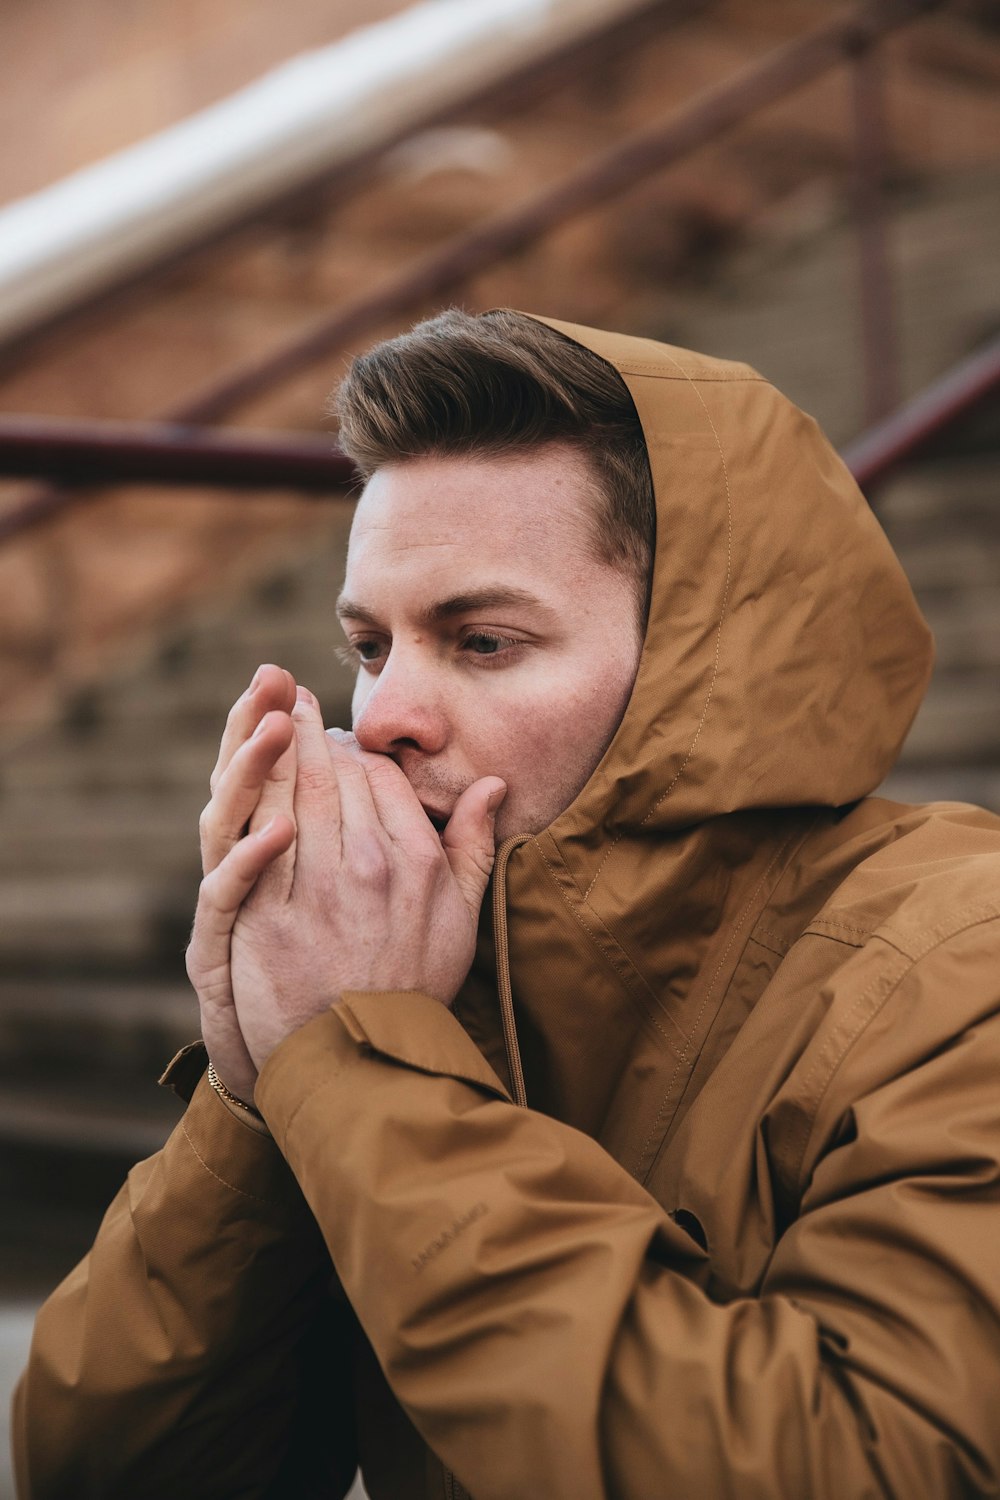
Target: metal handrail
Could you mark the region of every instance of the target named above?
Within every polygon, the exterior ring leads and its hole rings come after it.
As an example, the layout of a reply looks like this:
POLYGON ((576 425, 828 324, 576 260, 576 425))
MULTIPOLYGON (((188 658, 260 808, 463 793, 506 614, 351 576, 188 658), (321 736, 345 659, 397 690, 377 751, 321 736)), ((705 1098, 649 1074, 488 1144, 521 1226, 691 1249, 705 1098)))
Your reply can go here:
MULTIPOLYGON (((426 255, 376 291, 360 297, 266 355, 233 370, 164 414, 168 424, 201 424, 216 421, 369 328, 425 299, 440 295, 464 279, 533 242, 558 225, 616 197, 648 175, 693 152, 757 112, 818 78, 848 57, 862 57, 889 32, 942 4, 942 0, 868 0, 862 5, 779 48, 653 126, 641 129, 512 210, 504 211, 426 255)), ((32 528, 75 502, 80 490, 46 490, 28 497, 0 521, 0 541, 32 528)))
POLYGON ((37 477, 53 482, 0 514, 0 545, 37 527, 76 503, 82 488, 124 483, 231 488, 254 491, 283 488, 323 497, 346 492, 359 478, 352 462, 327 438, 289 433, 256 433, 241 429, 208 429, 165 423, 74 421, 32 416, 0 417, 0 477, 37 477))
MULTIPOLYGON (((53 477, 65 484, 148 483, 209 487, 217 485, 253 490, 287 488, 328 497, 334 491, 345 497, 360 479, 352 461, 325 438, 297 434, 256 433, 245 430, 194 429, 178 424, 67 421, 34 417, 0 417, 0 476, 25 475, 53 477)), ((981 349, 959 363, 888 418, 847 445, 841 456, 861 488, 868 492, 904 462, 918 455, 934 438, 1000 388, 1000 334, 981 349)), ((13 513, 0 517, 0 542, 22 526, 9 526, 13 513)))
POLYGON ((320 492, 355 480, 354 465, 334 446, 331 437, 285 432, 197 428, 170 423, 74 420, 33 416, 0 416, 0 476, 47 477, 69 485, 160 482, 169 485, 218 485, 257 489, 283 487, 320 492))
POLYGON ((842 457, 861 488, 867 493, 904 462, 917 455, 959 418, 970 413, 990 395, 1000 389, 1000 335, 960 362, 886 419, 863 433, 842 451, 842 457))

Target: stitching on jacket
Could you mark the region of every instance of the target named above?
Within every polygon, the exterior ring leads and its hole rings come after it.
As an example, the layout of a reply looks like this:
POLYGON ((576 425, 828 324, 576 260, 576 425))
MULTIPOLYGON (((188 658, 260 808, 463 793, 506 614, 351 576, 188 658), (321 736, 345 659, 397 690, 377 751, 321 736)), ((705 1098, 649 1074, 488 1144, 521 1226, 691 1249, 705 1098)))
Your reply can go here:
POLYGON ((694 1019, 678 1058, 678 1062, 667 1084, 664 1095, 649 1133, 641 1148, 639 1159, 640 1165, 659 1130, 680 1066, 686 1061, 692 1038, 696 1033, 702 1016, 712 996, 731 949, 756 902, 759 892, 769 877, 775 865, 794 841, 796 836, 789 836, 778 846, 761 875, 736 922, 694 1019))
POLYGON ((615 366, 621 373, 635 373, 668 380, 686 379, 691 382, 697 381, 701 383, 758 383, 766 385, 770 383, 764 376, 756 372, 750 373, 739 372, 734 368, 732 373, 690 373, 677 361, 668 356, 676 366, 678 374, 673 374, 663 370, 661 362, 648 363, 630 360, 619 363, 615 362, 615 366))
POLYGON ((922 934, 924 942, 922 947, 917 947, 888 922, 862 927, 841 922, 833 918, 815 917, 802 935, 822 927, 832 929, 832 933, 816 932, 818 936, 825 937, 841 932, 858 936, 866 940, 878 938, 903 956, 915 962, 940 943, 973 925, 1000 916, 995 904, 984 904, 976 907, 961 909, 954 913, 950 921, 942 923, 922 934))
MULTIPOLYGON (((972 927, 998 919, 1000 914, 994 902, 957 911, 951 922, 940 924, 926 933, 924 946, 915 950, 906 949, 906 955, 915 963, 921 960, 936 947, 968 930, 972 927)), ((875 935, 881 936, 885 932, 895 936, 900 943, 906 941, 890 927, 886 926, 878 929, 875 935)))
MULTIPOLYGON (((795 941, 797 942, 806 937, 813 936, 825 942, 834 942, 858 950, 862 949, 865 945, 864 941, 859 941, 854 937, 835 930, 827 932, 817 930, 814 925, 809 925, 795 941)), ((867 933, 867 940, 875 934, 867 933)), ((893 943, 888 945, 899 951, 893 943)))
POLYGON ((813 927, 822 925, 831 927, 836 930, 850 933, 866 937, 871 937, 875 929, 870 926, 861 926, 839 921, 834 918, 815 917, 809 925, 813 927))
POLYGON ((836 921, 835 919, 815 917, 804 930, 802 936, 812 932, 821 937, 834 937, 853 946, 862 947, 865 941, 875 936, 872 927, 862 927, 836 921), (822 928, 831 930, 827 931, 818 931, 822 928))
POLYGON ((280 1206, 278 1201, 265 1198, 229 1182, 213 1169, 198 1150, 193 1141, 183 1120, 180 1123, 182 1132, 196 1158, 205 1170, 218 1182, 229 1190, 270 1208, 276 1208, 280 1206))
POLYGON ((810 1110, 803 1114, 805 1125, 800 1149, 793 1163, 793 1175, 797 1183, 800 1178, 802 1167, 820 1108, 845 1057, 911 969, 913 964, 905 964, 893 978, 891 970, 881 972, 857 999, 845 1019, 845 1025, 854 1018, 854 1022, 842 1037, 839 1048, 827 1057, 827 1048, 823 1049, 802 1081, 801 1090, 806 1094, 813 1079, 824 1066, 829 1069, 826 1081, 816 1097, 810 1110), (886 986, 881 1003, 865 1010, 881 986, 886 986))
MULTIPOLYGON (((627 986, 631 972, 637 976, 654 1003, 658 1003, 658 997, 629 959, 625 966, 607 952, 599 937, 585 919, 580 908, 571 902, 562 887, 558 872, 548 859, 536 837, 533 842, 552 877, 558 893, 572 916, 581 925, 597 948, 606 956, 617 974, 627 986)), ((641 1013, 662 1037, 670 1053, 679 1060, 682 1055, 654 1013, 644 1006, 641 1013)))
MULTIPOLYGON (((693 738, 684 759, 669 784, 650 808, 638 826, 644 826, 670 794, 685 770, 694 753, 707 718, 717 679, 720 665, 722 631, 726 616, 732 577, 733 535, 732 496, 727 463, 717 430, 708 407, 695 381, 684 370, 680 371, 690 384, 703 408, 717 446, 725 482, 727 525, 727 563, 721 611, 716 629, 715 649, 712 674, 701 716, 693 738)), ((619 833, 609 846, 585 893, 585 901, 589 899, 606 864, 623 834, 619 833)))
POLYGON ((748 940, 754 942, 766 950, 782 958, 786 956, 791 946, 788 940, 767 928, 757 928, 749 936, 748 940))

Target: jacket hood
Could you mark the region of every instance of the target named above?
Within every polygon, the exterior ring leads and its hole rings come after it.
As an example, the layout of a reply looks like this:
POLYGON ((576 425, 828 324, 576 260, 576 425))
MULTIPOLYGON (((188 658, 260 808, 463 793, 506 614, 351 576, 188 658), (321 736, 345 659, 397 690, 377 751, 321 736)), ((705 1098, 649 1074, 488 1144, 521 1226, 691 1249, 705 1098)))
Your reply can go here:
POLYGON ((645 434, 657 504, 657 536, 649 620, 636 681, 622 722, 600 764, 574 801, 544 832, 501 848, 494 880, 495 964, 486 913, 483 948, 458 1007, 461 1020, 497 1069, 516 1081, 521 1056, 527 1102, 594 1134, 628 1169, 642 1177, 693 1095, 692 1074, 732 1038, 770 976, 766 965, 740 964, 749 934, 810 826, 872 790, 890 768, 921 700, 931 665, 930 637, 898 562, 849 473, 816 426, 752 369, 658 343, 551 321, 549 326, 609 361, 627 383, 645 434), (506 1048, 498 1026, 497 984, 507 1035, 506 1048))
POLYGON ((605 841, 632 828, 660 832, 740 809, 846 804, 874 790, 892 766, 925 691, 932 662, 931 638, 897 559, 853 478, 814 422, 747 365, 717 360, 650 340, 538 319, 613 364, 630 391, 644 433, 655 489, 657 532, 650 612, 644 648, 629 706, 613 743, 585 790, 550 830, 558 838, 605 841))

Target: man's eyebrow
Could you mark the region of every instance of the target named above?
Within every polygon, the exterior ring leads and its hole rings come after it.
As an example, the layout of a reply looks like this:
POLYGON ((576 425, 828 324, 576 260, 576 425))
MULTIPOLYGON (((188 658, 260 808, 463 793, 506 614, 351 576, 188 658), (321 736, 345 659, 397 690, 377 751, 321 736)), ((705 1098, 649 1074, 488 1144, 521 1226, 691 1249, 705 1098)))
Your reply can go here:
MULTIPOLYGON (((529 591, 511 585, 488 585, 477 589, 453 595, 433 603, 420 613, 422 621, 428 624, 440 623, 454 617, 486 610, 510 608, 527 608, 549 613, 551 608, 529 591)), ((336 604, 336 613, 341 620, 347 619, 374 626, 379 623, 377 616, 363 605, 341 595, 336 604)))
POLYGON ((359 604, 352 601, 342 594, 338 598, 335 607, 335 611, 339 619, 344 620, 348 619, 357 621, 365 624, 374 625, 378 623, 374 614, 359 604))
POLYGON ((489 585, 454 595, 437 602, 424 611, 428 623, 437 623, 459 615, 472 614, 485 610, 512 608, 524 608, 547 611, 548 607, 537 596, 526 590, 510 585, 489 585))

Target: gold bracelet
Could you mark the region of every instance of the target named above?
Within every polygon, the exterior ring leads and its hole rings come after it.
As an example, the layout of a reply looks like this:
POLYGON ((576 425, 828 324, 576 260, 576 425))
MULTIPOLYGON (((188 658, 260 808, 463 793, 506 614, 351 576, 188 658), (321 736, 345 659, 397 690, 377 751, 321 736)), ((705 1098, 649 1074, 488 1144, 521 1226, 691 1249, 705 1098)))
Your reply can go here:
POLYGON ((218 1076, 214 1064, 210 1060, 207 1074, 209 1084, 220 1096, 258 1119, 263 1118, 256 1107, 247 1103, 230 1091, 218 1076))

